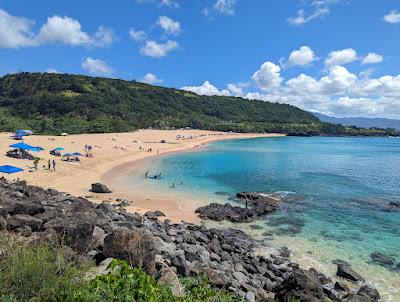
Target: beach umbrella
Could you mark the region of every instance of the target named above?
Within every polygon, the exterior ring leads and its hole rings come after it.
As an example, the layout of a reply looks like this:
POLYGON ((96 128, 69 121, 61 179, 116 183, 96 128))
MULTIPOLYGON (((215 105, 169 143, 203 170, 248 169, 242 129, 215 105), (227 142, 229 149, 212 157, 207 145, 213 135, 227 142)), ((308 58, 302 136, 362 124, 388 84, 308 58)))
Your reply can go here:
POLYGON ((23 171, 23 169, 21 168, 16 167, 8 165, 2 165, 4 166, 0 166, 0 173, 4 173, 9 174, 15 173, 23 171))
POLYGON ((58 148, 53 149, 53 151, 62 151, 65 149, 61 147, 56 147, 58 148))
POLYGON ((73 153, 66 153, 62 155, 64 156, 63 157, 73 156, 73 153))
POLYGON ((74 156, 84 156, 82 154, 78 152, 75 152, 71 154, 74 156))
POLYGON ((45 149, 39 146, 35 146, 34 148, 40 151, 43 151, 45 149))
POLYGON ((17 143, 10 145, 10 147, 18 149, 26 150, 30 150, 34 148, 36 148, 32 146, 23 142, 18 142, 20 143, 17 143))

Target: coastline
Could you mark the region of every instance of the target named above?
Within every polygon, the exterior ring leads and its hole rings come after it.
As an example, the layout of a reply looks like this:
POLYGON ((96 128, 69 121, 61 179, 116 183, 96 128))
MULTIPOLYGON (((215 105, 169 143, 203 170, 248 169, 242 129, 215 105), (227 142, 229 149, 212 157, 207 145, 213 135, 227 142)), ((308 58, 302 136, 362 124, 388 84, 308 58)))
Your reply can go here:
POLYGON ((144 213, 149 210, 164 210, 167 217, 174 221, 178 222, 183 219, 187 221, 195 221, 196 217, 193 212, 182 208, 177 200, 160 196, 150 199, 148 195, 137 192, 130 194, 109 186, 113 193, 107 194, 96 194, 89 191, 92 183, 104 181, 106 185, 111 181, 110 176, 127 166, 133 167, 145 159, 177 152, 184 152, 197 149, 208 143, 221 140, 285 136, 281 134, 239 133, 230 133, 202 130, 139 130, 134 132, 124 133, 92 134, 84 134, 63 136, 41 136, 35 135, 26 137, 24 141, 30 145, 44 147, 44 151, 34 154, 42 159, 39 163, 39 170, 32 173, 33 161, 10 158, 5 156, 6 151, 13 149, 8 146, 17 142, 9 138, 11 133, 0 133, 0 149, 1 163, 15 166, 25 169, 20 173, 3 176, 7 179, 12 180, 16 179, 25 180, 30 184, 46 188, 51 188, 77 196, 83 196, 94 202, 100 202, 104 200, 116 201, 122 199, 133 200, 133 204, 127 211, 144 213), (49 150, 58 147, 64 148, 64 152, 79 152, 83 154, 85 145, 93 145, 93 158, 82 157, 79 164, 65 162, 49 154, 49 150), (47 170, 47 161, 56 159, 56 171, 47 170), (185 139, 177 139, 178 134, 185 139), (160 142, 165 139, 165 143, 160 142))

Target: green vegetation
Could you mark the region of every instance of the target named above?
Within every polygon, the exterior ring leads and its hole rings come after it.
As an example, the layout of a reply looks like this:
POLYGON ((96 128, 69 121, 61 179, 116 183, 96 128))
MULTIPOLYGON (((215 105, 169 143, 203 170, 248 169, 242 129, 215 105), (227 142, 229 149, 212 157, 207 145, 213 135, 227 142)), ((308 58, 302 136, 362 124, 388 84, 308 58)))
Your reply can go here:
POLYGON ((160 301, 167 302, 230 302, 241 301, 230 294, 222 291, 212 289, 205 278, 188 278, 181 281, 185 288, 185 297, 175 297, 169 288, 158 285, 154 279, 139 269, 131 268, 125 261, 115 260, 109 264, 111 273, 97 277, 89 281, 85 279, 85 273, 89 266, 77 264, 67 257, 65 251, 61 248, 45 245, 25 245, 15 242, 13 238, 1 236, 0 243, 2 254, 0 262, 0 301, 7 302, 104 302, 108 301, 119 302, 156 302, 160 301))
POLYGON ((290 105, 251 100, 234 97, 212 96, 200 96, 190 92, 148 85, 132 81, 90 77, 78 75, 35 73, 21 73, 3 76, 0 80, 0 131, 11 131, 17 128, 29 128, 38 133, 58 134, 63 132, 74 133, 120 132, 149 127, 166 129, 187 127, 225 131, 250 132, 277 132, 295 135, 316 135, 320 134, 335 135, 395 135, 394 130, 384 130, 380 129, 370 130, 346 127, 321 122, 313 115, 290 105))

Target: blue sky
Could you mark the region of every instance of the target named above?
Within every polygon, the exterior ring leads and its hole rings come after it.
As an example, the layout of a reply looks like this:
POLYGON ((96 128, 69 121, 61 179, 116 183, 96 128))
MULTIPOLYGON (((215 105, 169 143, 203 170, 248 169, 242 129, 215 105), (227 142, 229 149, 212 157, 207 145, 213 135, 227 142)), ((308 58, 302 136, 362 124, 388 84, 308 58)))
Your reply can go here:
POLYGON ((396 0, 199 0, 128 0, 108 1, 0 0, 0 74, 28 71, 54 72, 95 75, 142 81, 170 87, 182 88, 206 95, 214 94, 238 96, 293 104, 307 110, 338 116, 356 116, 400 118, 400 2, 396 0))

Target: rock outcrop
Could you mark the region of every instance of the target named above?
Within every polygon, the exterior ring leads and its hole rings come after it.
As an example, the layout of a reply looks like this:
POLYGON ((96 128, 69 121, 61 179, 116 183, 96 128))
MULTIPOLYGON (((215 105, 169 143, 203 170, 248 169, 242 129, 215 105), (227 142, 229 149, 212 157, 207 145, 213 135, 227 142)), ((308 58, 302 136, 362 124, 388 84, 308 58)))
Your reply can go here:
POLYGON ((229 203, 224 204, 212 203, 206 206, 198 208, 196 212, 200 218, 218 221, 227 220, 233 222, 250 222, 261 216, 274 212, 282 201, 282 199, 275 195, 264 193, 255 193, 244 192, 240 193, 237 193, 236 197, 243 203, 243 206, 234 206, 229 203))

